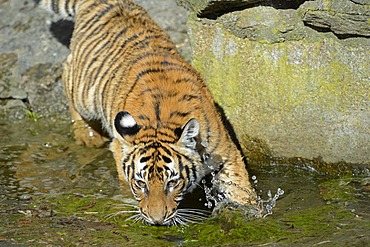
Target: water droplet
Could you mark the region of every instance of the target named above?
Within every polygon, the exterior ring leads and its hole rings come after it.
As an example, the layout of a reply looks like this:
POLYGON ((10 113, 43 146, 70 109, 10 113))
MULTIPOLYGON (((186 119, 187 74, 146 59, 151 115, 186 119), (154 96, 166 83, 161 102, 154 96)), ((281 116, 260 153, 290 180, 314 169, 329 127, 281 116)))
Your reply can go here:
POLYGON ((262 218, 272 214, 272 210, 276 205, 276 203, 280 196, 284 194, 284 190, 283 190, 280 188, 278 188, 276 193, 273 197, 270 189, 267 193, 268 199, 266 200, 264 200, 260 197, 258 197, 257 203, 258 201, 258 206, 260 209, 262 213, 262 218), (263 214, 263 213, 265 210, 265 214, 263 214))
POLYGON ((47 148, 51 148, 52 146, 52 144, 48 142, 43 145, 47 148))
POLYGON ((283 190, 280 188, 278 188, 277 193, 279 195, 283 195, 284 194, 284 190, 283 190))

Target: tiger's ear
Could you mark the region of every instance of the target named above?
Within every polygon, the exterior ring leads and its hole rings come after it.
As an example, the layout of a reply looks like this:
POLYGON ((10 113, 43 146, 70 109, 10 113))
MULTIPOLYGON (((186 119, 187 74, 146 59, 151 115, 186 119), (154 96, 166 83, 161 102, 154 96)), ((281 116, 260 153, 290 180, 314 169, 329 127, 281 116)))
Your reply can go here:
POLYGON ((121 111, 116 115, 115 119, 114 124, 117 131, 125 140, 131 142, 140 129, 141 128, 136 122, 132 116, 126 111, 121 111))
POLYGON ((179 144, 188 148, 195 149, 196 145, 196 142, 195 137, 198 135, 200 130, 200 126, 197 120, 193 118, 194 119, 190 119, 182 128, 181 127, 182 131, 180 138, 178 142, 179 144))

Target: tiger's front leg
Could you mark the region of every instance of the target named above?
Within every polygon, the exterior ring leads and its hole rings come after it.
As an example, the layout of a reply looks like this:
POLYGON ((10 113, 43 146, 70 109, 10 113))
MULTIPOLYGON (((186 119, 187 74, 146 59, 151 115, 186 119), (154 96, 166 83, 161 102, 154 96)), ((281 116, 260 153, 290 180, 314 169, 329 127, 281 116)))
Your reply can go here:
POLYGON ((236 203, 242 205, 255 205, 257 201, 257 197, 255 191, 254 191, 250 182, 248 174, 244 166, 244 162, 241 161, 240 163, 234 164, 229 163, 224 165, 223 169, 219 172, 218 177, 218 186, 220 191, 224 193, 231 202, 236 203))
POLYGON ((76 143, 80 145, 84 145, 88 147, 102 147, 105 143, 109 141, 109 138, 106 137, 101 134, 92 127, 91 126, 88 122, 84 120, 76 110, 70 105, 70 111, 72 116, 73 122, 73 127, 74 137, 76 141, 76 143))

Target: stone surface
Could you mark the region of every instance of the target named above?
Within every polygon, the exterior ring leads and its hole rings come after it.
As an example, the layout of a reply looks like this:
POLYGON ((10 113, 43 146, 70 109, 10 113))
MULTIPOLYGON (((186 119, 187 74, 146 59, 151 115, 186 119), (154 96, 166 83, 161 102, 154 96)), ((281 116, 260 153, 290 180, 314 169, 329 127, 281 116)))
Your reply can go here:
MULTIPOLYGON (((343 0, 318 0, 316 1, 308 1, 301 5, 299 9, 302 14, 302 20, 308 25, 318 28, 327 29, 338 35, 351 36, 363 36, 370 37, 370 5, 365 5, 365 2, 359 2, 358 5, 355 1, 343 0)), ((367 4, 370 4, 369 0, 367 4)))
POLYGON ((303 23, 295 10, 290 9, 286 10, 278 10, 272 7, 266 6, 264 7, 260 6, 226 14, 218 18, 217 22, 223 25, 224 28, 237 37, 256 41, 258 40, 271 43, 280 42, 287 40, 299 40, 306 36, 309 30, 305 28, 303 23), (268 15, 268 19, 264 17, 268 15))
POLYGON ((49 29, 52 23, 58 21, 49 14, 36 6, 33 1, 12 0, 12 1, 0 1, 0 24, 2 32, 0 34, 0 57, 2 62, 0 66, 0 114, 2 118, 17 119, 21 119, 27 115, 26 109, 45 116, 62 114, 67 111, 66 101, 61 81, 61 69, 62 63, 68 53, 68 48, 58 42, 49 29))
POLYGON ((202 73, 210 87, 218 104, 222 107, 233 127, 246 155, 253 163, 256 152, 275 157, 299 157, 309 159, 319 159, 328 162, 370 163, 370 39, 360 37, 341 39, 331 32, 321 32, 305 25, 301 19, 301 12, 291 9, 277 9, 267 6, 260 6, 226 14, 215 20, 200 18, 192 13, 188 26, 193 49, 193 64, 202 73))

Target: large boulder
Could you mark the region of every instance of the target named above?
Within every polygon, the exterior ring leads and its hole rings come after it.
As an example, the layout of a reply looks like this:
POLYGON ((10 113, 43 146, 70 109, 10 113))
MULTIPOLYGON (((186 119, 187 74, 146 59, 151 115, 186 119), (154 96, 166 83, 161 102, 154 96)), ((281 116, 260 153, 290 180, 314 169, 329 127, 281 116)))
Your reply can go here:
MULTIPOLYGON (((193 64, 204 76, 216 100, 231 123, 246 155, 253 162, 258 162, 261 157, 271 157, 318 159, 331 163, 341 162, 370 164, 370 55, 369 22, 370 18, 368 2, 344 0, 330 1, 318 0, 316 1, 287 1, 292 3, 291 9, 285 1, 266 1, 260 6, 253 5, 241 10, 231 12, 227 10, 215 18, 209 18, 200 14, 203 10, 214 6, 202 6, 202 9, 193 9, 188 24, 190 38, 193 49, 193 64), (278 4, 285 2, 284 8, 278 4)), ((194 1, 180 0, 190 6, 194 1)), ((217 1, 203 1, 211 3, 217 1)))

